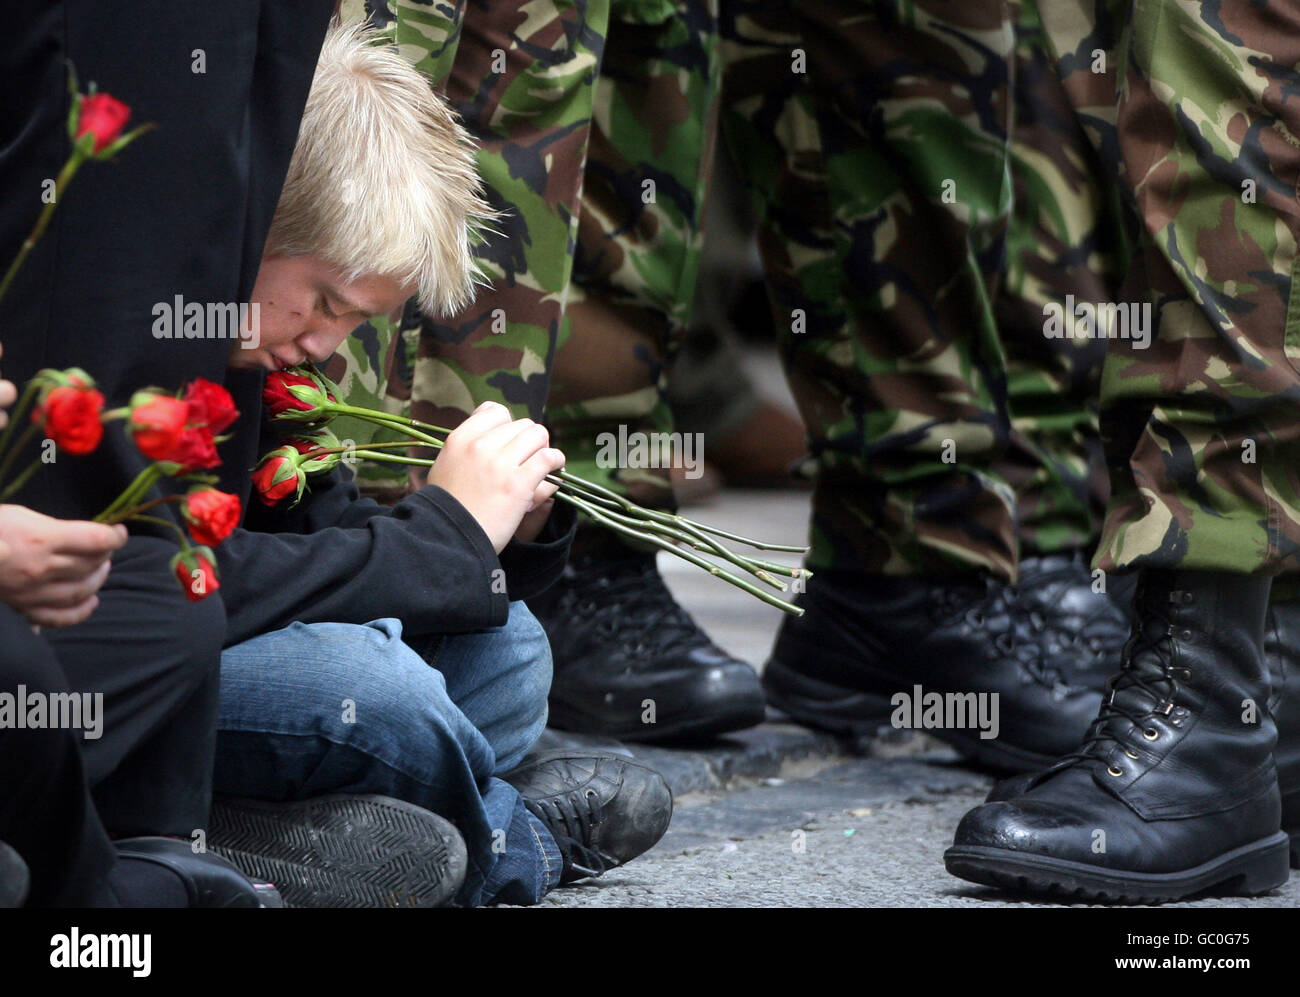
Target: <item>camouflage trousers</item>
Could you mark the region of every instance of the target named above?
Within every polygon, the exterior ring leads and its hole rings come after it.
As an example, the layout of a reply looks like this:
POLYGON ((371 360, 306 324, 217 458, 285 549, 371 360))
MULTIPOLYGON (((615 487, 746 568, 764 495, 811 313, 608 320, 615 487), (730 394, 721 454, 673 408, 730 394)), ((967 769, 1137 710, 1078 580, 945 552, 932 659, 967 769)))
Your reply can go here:
MULTIPOLYGON (((500 401, 518 415, 548 420, 554 443, 566 452, 569 469, 653 506, 672 504, 666 467, 630 467, 601 442, 638 433, 671 435, 674 425, 664 393, 666 364, 687 320, 698 265, 703 194, 712 156, 717 81, 716 0, 593 0, 437 6, 399 0, 369 6, 372 20, 385 25, 407 58, 439 84, 480 144, 478 164, 501 221, 476 253, 486 281, 475 302, 457 316, 423 316, 410 305, 399 323, 372 323, 351 338, 333 367, 351 401, 397 410, 451 428, 484 400, 500 401)), ((372 490, 405 487, 390 465, 368 465, 360 473, 372 490)))
POLYGON ((1138 340, 1113 340, 1105 362, 1101 394, 1102 430, 1113 488, 1096 562, 1103 570, 1168 566, 1256 573, 1295 572, 1300 531, 1300 307, 1296 295, 1300 165, 1300 12, 1294 5, 1084 0, 1055 1, 1041 10, 1063 84, 1088 132, 1121 176, 1139 226, 1137 247, 1120 298, 1151 311, 1155 337, 1144 350, 1138 340), (1099 58, 1108 61, 1107 73, 1095 72, 1099 58))
POLYGON ((1047 302, 1107 299, 1119 265, 1117 233, 1097 157, 1066 107, 1064 92, 1049 68, 1034 4, 837 0, 729 0, 723 4, 724 80, 722 120, 726 141, 757 202, 761 247, 786 369, 818 462, 810 566, 900 574, 937 574, 981 568, 1012 578, 1020 555, 1085 547, 1094 539, 1105 492, 1097 440, 1096 390, 1104 343, 1048 339, 1041 331, 1047 302))

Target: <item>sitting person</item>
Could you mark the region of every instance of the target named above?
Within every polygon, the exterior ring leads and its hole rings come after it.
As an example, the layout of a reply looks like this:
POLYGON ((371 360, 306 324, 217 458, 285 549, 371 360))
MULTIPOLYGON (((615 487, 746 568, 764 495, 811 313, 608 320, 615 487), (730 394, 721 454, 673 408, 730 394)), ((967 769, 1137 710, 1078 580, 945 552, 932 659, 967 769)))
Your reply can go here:
MULTIPOLYGON (((159 836, 186 833, 188 799, 159 797, 132 791, 138 785, 194 787, 206 782, 216 703, 194 693, 209 683, 217 661, 193 635, 206 629, 216 603, 202 608, 188 605, 150 546, 163 543, 136 537, 128 551, 126 527, 52 518, 16 504, 0 504, 0 692, 12 709, 0 708, 0 906, 155 907, 216 906, 281 906, 279 896, 267 884, 252 884, 220 857, 193 852, 190 841, 159 836), (136 658, 108 660, 108 654, 67 654, 81 632, 83 651, 96 633, 109 644, 114 621, 125 623, 120 588, 133 586, 135 609, 146 603, 159 613, 150 626, 139 616, 130 621, 136 658), (57 726, 55 703, 96 684, 97 670, 109 668, 114 672, 93 723, 80 709, 67 712, 83 726, 57 726), (99 630, 80 626, 101 607, 100 591, 111 569, 120 585, 105 595, 99 630), (110 839, 105 821, 115 830, 151 836, 110 839)), ((13 383, 0 378, 0 430, 7 424, 5 408, 15 400, 13 383)))
MULTIPOLYGON (((565 464, 543 427, 487 402, 449 436, 425 487, 389 509, 365 499, 337 474, 315 478, 297 506, 268 508, 253 503, 243 525, 217 550, 229 629, 221 666, 221 705, 209 843, 246 872, 276 882, 290 905, 441 903, 453 889, 458 904, 534 903, 558 884, 601 872, 641 854, 662 836, 671 814, 671 795, 660 775, 617 755, 550 755, 524 760, 545 726, 551 662, 547 637, 522 601, 553 583, 563 566, 575 524, 571 510, 552 513, 554 486, 543 479, 565 464), (453 820, 463 838, 450 833, 434 814, 453 820)), ((470 247, 476 222, 492 214, 481 199, 468 138, 422 76, 393 50, 372 44, 363 30, 332 28, 325 43, 252 298, 260 308, 259 347, 233 349, 231 382, 308 359, 322 363, 366 317, 391 312, 413 295, 428 310, 449 309, 469 296, 474 275, 470 247)), ((263 452, 279 445, 269 433, 260 442, 263 452)))

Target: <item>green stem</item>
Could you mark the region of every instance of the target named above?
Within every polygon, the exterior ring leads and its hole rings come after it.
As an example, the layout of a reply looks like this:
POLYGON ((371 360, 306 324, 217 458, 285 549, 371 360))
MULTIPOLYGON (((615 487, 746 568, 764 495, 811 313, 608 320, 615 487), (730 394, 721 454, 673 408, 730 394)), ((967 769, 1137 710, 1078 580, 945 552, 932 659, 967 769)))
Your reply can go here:
POLYGON ((128 518, 133 521, 145 522, 166 527, 172 530, 177 536, 180 542, 182 549, 188 549, 192 546, 188 537, 182 529, 173 522, 158 517, 135 514, 128 518))
POLYGON ((13 495, 18 493, 44 461, 38 456, 15 480, 0 493, 0 502, 5 502, 13 495))
POLYGON ((94 522, 105 522, 121 510, 137 503, 159 479, 160 473, 154 464, 147 465, 109 507, 95 517, 94 522))
MULTIPOLYGON (((767 562, 759 563, 729 550, 699 531, 692 529, 690 523, 668 514, 645 509, 629 501, 618 502, 616 493, 609 492, 611 499, 598 494, 599 486, 594 486, 595 495, 581 497, 584 501, 597 502, 607 505, 604 515, 638 538, 647 541, 652 540, 644 531, 649 531, 721 558, 754 575, 767 584, 786 592, 788 587, 771 576, 770 570, 793 576, 795 570, 767 562), (611 505, 625 510, 626 514, 607 507, 611 505)), ((368 449, 355 451, 355 456, 362 459, 417 466, 433 466, 434 460, 379 453, 368 449)), ((573 484, 588 485, 583 479, 563 481, 549 475, 546 479, 562 487, 567 483, 573 492, 573 484)))
POLYGON ((166 495, 120 511, 97 521, 112 525, 137 516, 145 511, 170 502, 179 502, 183 500, 183 496, 177 495, 166 495))
POLYGON ((32 402, 40 390, 40 385, 34 377, 25 387, 22 395, 16 405, 9 413, 9 422, 0 438, 0 456, 5 455, 10 441, 17 425, 23 421, 32 402))
POLYGON ((5 479, 17 457, 35 436, 39 428, 36 424, 29 424, 23 431, 16 442, 0 461, 0 483, 5 479))
POLYGON ((657 537, 638 533, 625 527, 606 516, 603 511, 572 495, 557 491, 556 496, 585 512, 596 521, 612 530, 653 544, 735 586, 763 601, 795 616, 802 616, 804 611, 799 607, 780 599, 713 564, 657 537))
POLYGON ((62 169, 56 181, 54 198, 44 206, 32 231, 23 243, 0 283, 0 300, 5 295, 25 260, 47 227, 59 200, 84 159, 75 149, 73 153, 62 169))

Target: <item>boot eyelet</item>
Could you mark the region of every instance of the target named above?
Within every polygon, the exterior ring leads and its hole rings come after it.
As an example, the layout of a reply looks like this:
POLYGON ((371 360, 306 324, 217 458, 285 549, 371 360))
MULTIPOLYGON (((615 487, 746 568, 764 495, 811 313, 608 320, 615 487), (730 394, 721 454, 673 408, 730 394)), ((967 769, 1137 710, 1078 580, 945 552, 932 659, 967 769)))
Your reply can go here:
POLYGON ((1123 771, 1112 766, 1108 766, 1107 770, 1110 775, 1114 777, 1119 777, 1123 775, 1123 771))
POLYGON ((1149 728, 1143 730, 1143 736, 1146 740, 1151 741, 1157 740, 1159 736, 1159 731, 1149 728))
POLYGON ((1126 747, 1124 750, 1125 753, 1130 759, 1137 760, 1139 759, 1139 755, 1133 752, 1126 747))

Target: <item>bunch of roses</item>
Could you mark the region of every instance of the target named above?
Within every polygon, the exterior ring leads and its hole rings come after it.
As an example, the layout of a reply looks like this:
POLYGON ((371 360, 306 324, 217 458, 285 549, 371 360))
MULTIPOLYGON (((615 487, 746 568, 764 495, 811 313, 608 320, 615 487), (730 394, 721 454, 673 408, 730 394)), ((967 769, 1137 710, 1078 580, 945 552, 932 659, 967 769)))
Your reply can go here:
POLYGON ((215 477, 201 473, 221 466, 216 446, 226 438, 220 435, 233 424, 239 414, 227 389, 199 377, 174 396, 152 387, 135 393, 126 409, 108 415, 122 415, 135 446, 151 462, 97 520, 103 522, 150 522, 170 528, 177 533, 181 549, 172 561, 172 569, 189 600, 198 601, 220 588, 213 548, 225 540, 239 523, 243 510, 238 496, 214 489, 215 477), (170 501, 180 501, 181 514, 195 543, 170 521, 145 515, 146 510, 170 501), (149 498, 149 494, 163 478, 192 483, 184 494, 149 498))
MULTIPOLYGON (((412 449, 441 448, 450 431, 397 414, 340 403, 330 382, 313 369, 299 368, 271 373, 264 388, 263 401, 273 420, 295 428, 298 434, 264 456, 252 476, 261 501, 272 506, 292 495, 299 502, 313 475, 334 469, 340 461, 358 459, 431 467, 435 460, 413 455, 412 449), (400 438, 361 444, 341 444, 325 425, 339 415, 359 419, 400 438)), ((768 586, 784 592, 789 589, 777 576, 806 579, 812 572, 736 552, 720 543, 725 539, 762 550, 804 553, 803 546, 767 544, 733 534, 670 512, 644 508, 608 488, 562 470, 546 478, 558 486, 555 499, 570 504, 590 520, 621 535, 664 550, 795 616, 804 611, 700 555, 709 555, 740 568, 768 586)))
POLYGON ((171 566, 189 600, 196 602, 220 587, 212 548, 225 540, 238 524, 243 513, 239 497, 213 488, 217 478, 203 473, 221 465, 216 447, 239 414, 229 393, 220 385, 197 378, 175 396, 154 388, 136 392, 126 407, 106 411, 104 397, 89 374, 78 368, 42 370, 28 382, 0 441, 0 503, 18 492, 43 465, 55 461, 60 453, 85 457, 101 445, 108 422, 123 421, 138 450, 151 461, 96 520, 103 523, 148 522, 176 532, 181 548, 171 566), (190 535, 169 520, 147 515, 149 510, 169 502, 177 502, 190 535), (18 456, 43 434, 41 450, 12 482, 4 483, 18 456), (163 478, 190 484, 184 495, 149 495, 163 478), (15 431, 30 409, 30 418, 20 434, 15 431))

